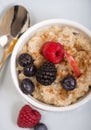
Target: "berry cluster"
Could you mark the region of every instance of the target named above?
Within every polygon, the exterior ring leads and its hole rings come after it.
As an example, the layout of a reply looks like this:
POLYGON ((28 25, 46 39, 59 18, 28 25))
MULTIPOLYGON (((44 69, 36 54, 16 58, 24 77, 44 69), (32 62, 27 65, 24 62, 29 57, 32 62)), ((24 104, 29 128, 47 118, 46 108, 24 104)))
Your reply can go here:
POLYGON ((23 67, 23 72, 22 70, 23 74, 28 78, 26 78, 21 81, 20 82, 20 87, 23 93, 28 94, 32 94, 33 90, 34 92, 35 87, 34 83, 31 81, 29 77, 35 76, 37 81, 43 85, 48 86, 46 85, 51 85, 54 81, 56 78, 56 73, 57 71, 55 67, 54 63, 47 61, 43 64, 37 69, 35 65, 34 66, 34 61, 32 57, 33 56, 31 56, 27 53, 23 53, 19 55, 18 60, 18 64, 23 67))
MULTIPOLYGON (((37 81, 41 84, 46 86, 50 85, 55 81, 57 72, 55 65, 56 64, 57 64, 63 61, 65 55, 68 60, 68 61, 70 64, 71 65, 76 77, 79 77, 81 73, 80 72, 79 68, 76 62, 73 58, 69 53, 65 51, 63 45, 59 44, 61 43, 55 42, 50 41, 45 43, 44 43, 41 49, 41 52, 44 57, 47 61, 44 63, 37 69, 35 65, 34 66, 34 61, 32 57, 33 56, 31 56, 27 53, 21 53, 23 54, 19 55, 18 59, 18 63, 23 67, 23 74, 28 78, 23 79, 20 83, 20 87, 23 92, 23 93, 28 94, 32 94, 33 90, 34 92, 35 87, 34 83, 30 80, 31 79, 27 77, 30 77, 35 76, 37 81)), ((75 78, 71 75, 66 77, 61 81, 61 83, 62 85, 64 89, 65 89, 69 91, 73 90, 76 86, 76 82, 75 78)))
MULTIPOLYGON (((28 77, 34 76, 36 72, 37 68, 36 70, 36 67, 33 62, 34 61, 32 57, 27 53, 21 53, 23 54, 19 55, 18 59, 18 63, 23 67, 23 74, 28 77)), ((23 93, 28 94, 32 94, 32 93, 34 90, 35 86, 33 82, 28 78, 26 78, 21 81, 20 82, 20 87, 23 92, 23 93)))

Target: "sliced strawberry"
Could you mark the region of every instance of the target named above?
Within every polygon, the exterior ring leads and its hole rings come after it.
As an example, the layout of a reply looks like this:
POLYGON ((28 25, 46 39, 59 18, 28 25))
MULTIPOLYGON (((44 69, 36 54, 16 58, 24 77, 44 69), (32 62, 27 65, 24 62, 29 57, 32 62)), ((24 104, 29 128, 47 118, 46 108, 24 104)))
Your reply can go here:
POLYGON ((65 52, 65 55, 72 68, 74 72, 76 77, 78 78, 81 74, 80 70, 76 62, 72 56, 67 52, 65 52))

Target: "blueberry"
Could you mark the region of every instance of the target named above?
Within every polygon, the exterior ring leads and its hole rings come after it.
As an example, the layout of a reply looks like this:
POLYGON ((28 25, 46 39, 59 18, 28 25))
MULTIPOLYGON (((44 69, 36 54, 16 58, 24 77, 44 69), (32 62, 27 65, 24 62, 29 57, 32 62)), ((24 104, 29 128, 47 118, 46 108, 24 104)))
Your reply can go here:
POLYGON ((35 87, 34 84, 30 79, 26 78, 22 80, 20 84, 20 87, 23 93, 28 94, 32 94, 32 92, 33 92, 35 87))
POLYGON ((41 123, 37 124, 34 128, 34 130, 48 130, 47 126, 43 123, 41 123))
POLYGON ((35 75, 36 71, 37 70, 35 65, 31 64, 30 66, 24 68, 23 71, 24 75, 30 77, 35 75))
POLYGON ((64 89, 70 91, 74 90, 76 87, 76 81, 74 77, 70 75, 69 75, 63 79, 61 83, 64 89))
POLYGON ((29 66, 29 65, 33 63, 33 58, 27 53, 22 53, 18 58, 18 63, 23 67, 29 66))

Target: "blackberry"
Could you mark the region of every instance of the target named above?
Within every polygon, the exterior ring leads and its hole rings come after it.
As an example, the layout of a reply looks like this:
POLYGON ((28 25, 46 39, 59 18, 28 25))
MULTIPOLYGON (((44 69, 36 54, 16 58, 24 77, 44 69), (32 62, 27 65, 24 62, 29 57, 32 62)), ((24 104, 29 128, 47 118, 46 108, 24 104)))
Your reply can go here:
POLYGON ((56 79, 56 75, 57 71, 55 67, 54 63, 48 61, 46 62, 41 66, 40 67, 37 71, 36 76, 36 80, 40 83, 46 86, 49 85, 51 85, 54 80, 56 79))

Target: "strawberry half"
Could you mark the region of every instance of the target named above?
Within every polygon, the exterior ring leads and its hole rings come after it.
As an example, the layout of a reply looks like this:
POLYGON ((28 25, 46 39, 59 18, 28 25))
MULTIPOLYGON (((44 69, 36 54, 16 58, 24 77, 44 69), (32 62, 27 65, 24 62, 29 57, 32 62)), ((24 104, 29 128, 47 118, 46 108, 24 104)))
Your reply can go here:
POLYGON ((78 78, 81 74, 80 70, 76 62, 72 56, 67 52, 65 52, 65 55, 72 68, 74 72, 76 77, 78 78))
POLYGON ((25 105, 25 107, 24 105, 20 111, 17 122, 18 126, 24 128, 31 128, 35 126, 37 124, 38 124, 41 118, 41 117, 40 113, 36 110, 32 109, 29 105, 25 105))

